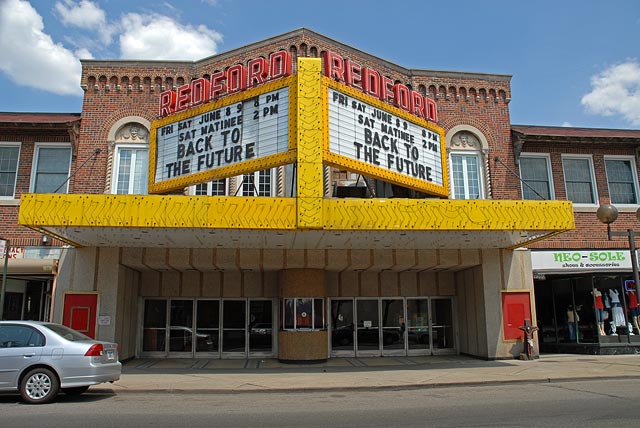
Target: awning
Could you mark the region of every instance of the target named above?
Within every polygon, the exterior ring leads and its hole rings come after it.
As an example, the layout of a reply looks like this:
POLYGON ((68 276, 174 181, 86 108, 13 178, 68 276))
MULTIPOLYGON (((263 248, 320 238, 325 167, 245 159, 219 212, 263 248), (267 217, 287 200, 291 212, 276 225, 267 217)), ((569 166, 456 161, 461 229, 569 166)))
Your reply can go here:
POLYGON ((305 206, 296 198, 270 198, 145 195, 66 195, 28 194, 22 196, 19 217, 20 224, 58 238, 74 246, 121 247, 206 248, 371 249, 422 249, 517 248, 575 228, 572 204, 566 201, 453 200, 433 199, 347 199, 325 198, 317 204, 319 210, 312 213, 318 220, 319 227, 305 227, 305 206))

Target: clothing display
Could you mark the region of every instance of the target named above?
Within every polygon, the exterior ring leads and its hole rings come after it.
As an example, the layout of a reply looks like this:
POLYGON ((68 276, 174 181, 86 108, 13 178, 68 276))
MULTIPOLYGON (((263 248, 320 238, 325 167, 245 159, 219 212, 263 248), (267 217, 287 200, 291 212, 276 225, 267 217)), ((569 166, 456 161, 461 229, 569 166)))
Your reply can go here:
POLYGON ((625 326, 626 323, 625 320, 624 312, 621 305, 618 291, 614 289, 610 289, 609 294, 611 299, 612 311, 612 318, 611 322, 612 326, 625 326))

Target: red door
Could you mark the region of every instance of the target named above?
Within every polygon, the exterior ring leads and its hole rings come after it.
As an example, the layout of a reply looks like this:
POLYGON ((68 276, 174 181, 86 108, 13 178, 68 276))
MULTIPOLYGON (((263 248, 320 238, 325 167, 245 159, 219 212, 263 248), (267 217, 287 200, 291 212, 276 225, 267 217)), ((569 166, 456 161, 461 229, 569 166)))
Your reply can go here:
POLYGON ((97 304, 98 294, 74 293, 67 293, 64 298, 63 319, 63 324, 76 330, 92 338, 95 338, 97 304))

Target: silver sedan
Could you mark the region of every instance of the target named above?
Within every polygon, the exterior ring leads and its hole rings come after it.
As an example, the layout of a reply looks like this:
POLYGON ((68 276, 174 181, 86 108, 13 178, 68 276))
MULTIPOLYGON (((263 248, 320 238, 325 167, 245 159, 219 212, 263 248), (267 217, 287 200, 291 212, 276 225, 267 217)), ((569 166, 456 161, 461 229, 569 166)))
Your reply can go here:
POLYGON ((90 386, 106 382, 113 382, 119 379, 121 374, 121 364, 118 360, 117 344, 109 342, 97 341, 63 325, 51 323, 30 321, 0 321, 0 391, 19 391, 24 401, 35 404, 51 402, 60 390, 67 394, 76 395, 85 392, 90 386))

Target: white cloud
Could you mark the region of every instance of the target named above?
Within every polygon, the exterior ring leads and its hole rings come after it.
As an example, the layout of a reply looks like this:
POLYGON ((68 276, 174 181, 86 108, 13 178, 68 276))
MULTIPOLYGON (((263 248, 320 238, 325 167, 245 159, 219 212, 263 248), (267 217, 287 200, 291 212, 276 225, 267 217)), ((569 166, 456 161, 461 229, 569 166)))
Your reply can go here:
POLYGON ((83 95, 80 87, 81 67, 78 54, 85 58, 91 54, 84 50, 80 50, 74 53, 64 47, 60 44, 56 44, 49 35, 44 32, 43 19, 27 1, 17 0, 0 0, 0 63, 0 70, 6 74, 9 78, 20 85, 29 86, 62 95, 83 95))
POLYGON ((561 127, 573 127, 573 125, 569 122, 566 121, 561 124, 561 127))
POLYGON ((121 58, 132 59, 177 60, 197 60, 217 53, 217 44, 223 40, 221 34, 202 25, 196 27, 189 25, 182 25, 168 17, 156 14, 143 16, 139 14, 130 13, 123 16, 120 25, 123 32, 119 37, 121 58))
POLYGON ((629 60, 623 63, 612 66, 591 78, 592 91, 582 97, 582 105, 591 113, 606 116, 622 115, 632 126, 640 126, 640 64, 635 60, 629 60))
POLYGON ((101 38, 101 42, 110 43, 114 30, 111 26, 107 24, 106 15, 104 11, 95 3, 89 0, 81 0, 78 4, 72 0, 64 0, 56 3, 55 8, 61 18, 63 24, 69 26, 74 26, 85 30, 89 30, 97 32, 101 38))

